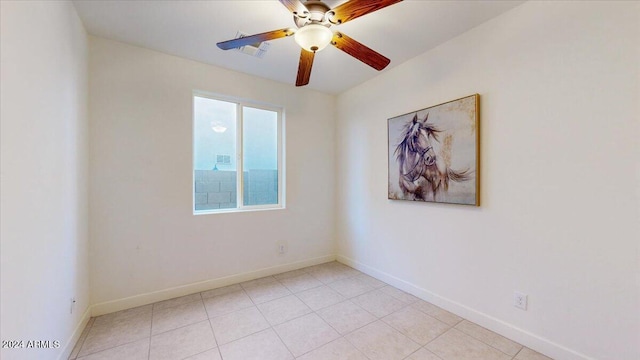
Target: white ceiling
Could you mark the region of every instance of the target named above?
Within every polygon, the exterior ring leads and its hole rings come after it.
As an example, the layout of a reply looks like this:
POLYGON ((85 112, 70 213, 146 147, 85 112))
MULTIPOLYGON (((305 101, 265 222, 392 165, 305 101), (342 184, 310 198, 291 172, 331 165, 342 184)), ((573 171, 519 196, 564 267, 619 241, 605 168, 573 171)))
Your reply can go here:
MULTIPOLYGON (((300 48, 291 37, 270 41, 271 46, 262 60, 233 50, 225 51, 218 49, 215 43, 234 38, 238 30, 250 34, 295 26, 290 12, 276 0, 230 1, 115 1, 75 0, 74 4, 88 32, 93 35, 120 41, 178 56, 290 84, 295 84, 300 48)), ((522 3, 524 1, 452 1, 406 0, 341 25, 333 27, 391 59, 386 71, 522 3)), ((337 94, 376 76, 379 72, 330 45, 316 55, 308 88, 332 94, 337 94)), ((325 0, 328 7, 335 7, 346 0, 325 0)))

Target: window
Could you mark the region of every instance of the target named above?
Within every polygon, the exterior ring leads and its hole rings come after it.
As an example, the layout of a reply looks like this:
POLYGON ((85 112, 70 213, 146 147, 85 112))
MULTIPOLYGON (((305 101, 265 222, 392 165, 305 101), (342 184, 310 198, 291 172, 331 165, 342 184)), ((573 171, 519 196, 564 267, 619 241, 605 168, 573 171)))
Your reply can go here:
POLYGON ((209 213, 238 210, 249 210, 283 208, 283 155, 282 136, 283 132, 282 109, 237 100, 200 94, 195 94, 193 98, 194 114, 193 124, 194 134, 194 189, 194 214, 209 213))

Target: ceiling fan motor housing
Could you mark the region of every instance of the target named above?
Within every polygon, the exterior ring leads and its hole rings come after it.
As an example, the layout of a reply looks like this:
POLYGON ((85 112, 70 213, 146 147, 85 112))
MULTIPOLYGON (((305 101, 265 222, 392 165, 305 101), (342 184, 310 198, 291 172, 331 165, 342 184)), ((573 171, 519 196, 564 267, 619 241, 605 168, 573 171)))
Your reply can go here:
POLYGON ((328 27, 332 25, 325 16, 326 13, 330 11, 330 8, 321 1, 308 1, 303 4, 308 10, 310 12, 303 14, 294 14, 294 21, 297 27, 301 28, 308 24, 312 23, 317 24, 324 25, 328 27))

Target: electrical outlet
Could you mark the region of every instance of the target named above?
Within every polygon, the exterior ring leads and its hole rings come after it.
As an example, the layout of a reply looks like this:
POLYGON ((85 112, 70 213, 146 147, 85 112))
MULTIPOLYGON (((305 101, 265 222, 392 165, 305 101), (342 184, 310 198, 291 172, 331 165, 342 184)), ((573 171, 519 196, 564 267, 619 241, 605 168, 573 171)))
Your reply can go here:
POLYGON ((75 297, 72 297, 70 300, 70 314, 73 314, 75 307, 76 302, 75 297))
POLYGON ((518 292, 514 292, 513 304, 514 306, 523 310, 527 310, 527 306, 528 296, 525 294, 518 292))
POLYGON ((277 253, 280 255, 284 255, 286 252, 287 254, 288 249, 286 241, 278 241, 276 244, 277 248, 277 253))

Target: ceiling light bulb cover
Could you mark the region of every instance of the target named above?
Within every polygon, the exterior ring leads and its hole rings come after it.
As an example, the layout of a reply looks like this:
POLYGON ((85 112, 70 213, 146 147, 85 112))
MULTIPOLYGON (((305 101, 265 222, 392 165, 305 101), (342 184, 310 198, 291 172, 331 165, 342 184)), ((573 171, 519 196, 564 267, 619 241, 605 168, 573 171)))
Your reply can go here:
POLYGON ((216 132, 217 133, 222 133, 226 131, 227 129, 227 127, 222 124, 218 122, 212 122, 211 125, 212 130, 216 132))
POLYGON ((316 52, 321 50, 327 46, 331 41, 333 34, 331 30, 325 26, 317 24, 309 24, 297 30, 294 36, 295 41, 306 51, 316 52))

